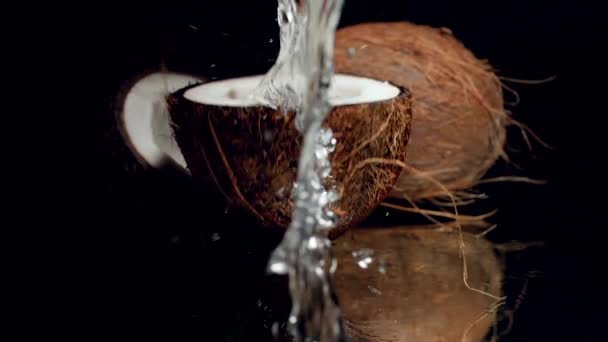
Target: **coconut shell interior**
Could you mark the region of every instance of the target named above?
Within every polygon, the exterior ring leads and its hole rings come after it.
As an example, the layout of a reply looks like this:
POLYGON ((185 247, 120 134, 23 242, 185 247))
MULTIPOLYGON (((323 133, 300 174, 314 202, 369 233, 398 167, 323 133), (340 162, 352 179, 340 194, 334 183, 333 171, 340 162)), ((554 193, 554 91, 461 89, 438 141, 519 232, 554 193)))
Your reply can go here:
MULTIPOLYGON (((295 114, 262 106, 234 107, 211 105, 191 101, 183 95, 196 84, 171 94, 167 99, 175 137, 193 177, 200 184, 216 184, 226 199, 243 207, 266 226, 285 229, 290 222, 293 205, 290 196, 296 175, 302 139, 294 124, 295 114)), ((332 129, 337 142, 336 150, 330 155, 332 171, 328 186, 336 186, 342 197, 333 209, 339 217, 339 224, 329 233, 329 237, 336 237, 349 226, 365 218, 376 205, 387 195, 401 172, 401 168, 390 161, 405 159, 412 114, 412 101, 410 93, 401 87, 399 95, 389 100, 352 105, 334 106, 323 125, 332 129)))

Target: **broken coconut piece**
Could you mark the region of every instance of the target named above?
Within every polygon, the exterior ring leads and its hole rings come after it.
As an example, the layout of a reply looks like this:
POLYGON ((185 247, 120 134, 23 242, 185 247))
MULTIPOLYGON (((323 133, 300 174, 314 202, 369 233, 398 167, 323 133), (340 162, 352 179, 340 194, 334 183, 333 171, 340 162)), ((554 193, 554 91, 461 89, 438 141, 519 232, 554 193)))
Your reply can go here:
POLYGON ((201 79, 191 76, 179 74, 158 72, 149 74, 136 81, 128 90, 122 104, 122 109, 119 113, 118 125, 124 140, 133 153, 142 164, 157 168, 161 167, 166 163, 175 164, 186 171, 186 163, 175 141, 170 126, 168 113, 165 99, 167 95, 190 84, 200 83, 201 79))
MULTIPOLYGON (((256 76, 214 82, 184 88, 168 97, 169 109, 176 139, 195 180, 205 184, 209 179, 218 185, 225 197, 246 209, 267 226, 285 229, 291 220, 293 206, 290 196, 296 175, 302 137, 294 125, 295 114, 261 105, 252 94, 264 76, 256 76)), ((341 197, 333 209, 339 217, 339 225, 330 232, 330 237, 335 237, 348 226, 364 218, 389 193, 402 169, 393 162, 404 161, 411 120, 411 96, 405 89, 371 79, 344 75, 335 75, 329 94, 330 103, 334 106, 326 118, 324 126, 331 128, 337 141, 336 149, 330 156, 332 170, 328 186, 335 186, 341 197)))

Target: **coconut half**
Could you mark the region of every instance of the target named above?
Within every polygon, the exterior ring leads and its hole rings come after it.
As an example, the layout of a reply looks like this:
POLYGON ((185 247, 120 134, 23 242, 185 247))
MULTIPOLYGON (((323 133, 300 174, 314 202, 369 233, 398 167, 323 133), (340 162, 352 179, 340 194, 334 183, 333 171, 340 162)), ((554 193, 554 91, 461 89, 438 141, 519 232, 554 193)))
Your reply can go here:
POLYGON ((186 162, 174 139, 169 122, 169 116, 165 98, 168 94, 191 84, 200 83, 201 79, 186 75, 171 73, 158 73, 150 74, 136 81, 126 94, 119 119, 119 127, 124 139, 131 150, 141 163, 158 169, 168 163, 174 164, 186 171, 186 162))
MULTIPOLYGON (((292 209, 290 194, 296 176, 302 138, 294 123, 295 114, 263 105, 252 94, 264 76, 255 76, 225 80, 186 87, 168 96, 170 117, 177 142, 192 176, 201 183, 215 183, 227 199, 245 208, 267 226, 286 228, 290 221, 292 209)), ((334 210, 340 218, 340 224, 329 236, 336 235, 346 227, 363 218, 387 195, 401 171, 394 161, 404 161, 409 134, 411 117, 411 97, 408 91, 388 83, 367 78, 345 75, 335 75, 328 98, 333 107, 323 125, 331 128, 337 141, 336 150, 330 155, 332 170, 329 186, 336 186, 342 197, 334 210)))

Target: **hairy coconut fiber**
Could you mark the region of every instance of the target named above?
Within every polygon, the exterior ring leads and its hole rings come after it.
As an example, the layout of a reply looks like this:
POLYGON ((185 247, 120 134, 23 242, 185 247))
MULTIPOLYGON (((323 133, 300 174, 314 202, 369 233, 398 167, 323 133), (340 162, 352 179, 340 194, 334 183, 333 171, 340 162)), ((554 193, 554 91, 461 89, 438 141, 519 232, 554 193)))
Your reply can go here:
POLYGON ((490 65, 478 59, 468 50, 446 29, 440 29, 403 22, 395 23, 374 23, 357 25, 339 30, 335 37, 335 67, 337 72, 363 76, 386 81, 408 88, 412 93, 414 101, 414 112, 411 135, 406 162, 409 167, 404 170, 390 196, 414 200, 446 195, 446 188, 451 191, 471 188, 503 152, 507 117, 504 111, 501 84, 490 65))
MULTIPOLYGON (((176 139, 194 179, 203 182, 210 178, 217 184, 228 200, 234 201, 247 210, 267 226, 285 228, 290 224, 293 205, 290 196, 296 175, 302 139, 294 124, 295 113, 285 115, 283 111, 260 106, 242 107, 229 107, 209 105, 193 102, 183 96, 188 87, 168 96, 168 103, 176 139)), ((393 161, 404 161, 409 136, 411 116, 411 96, 403 87, 399 95, 387 101, 333 107, 324 124, 332 130, 337 141, 336 149, 330 156, 332 169, 329 186, 336 186, 341 197, 333 209, 339 217, 339 224, 329 233, 330 237, 335 237, 348 226, 366 217, 369 213, 390 192, 402 169, 393 161)))
POLYGON ((343 314, 347 339, 352 342, 381 342, 390 341, 443 342, 481 341, 495 321, 496 311, 504 301, 501 297, 502 279, 502 269, 490 243, 471 234, 455 232, 450 233, 429 229, 414 229, 406 227, 353 229, 334 242, 334 251, 339 264, 334 279, 336 292, 343 314), (371 260, 363 260, 355 256, 367 250, 368 255, 372 251, 371 260))

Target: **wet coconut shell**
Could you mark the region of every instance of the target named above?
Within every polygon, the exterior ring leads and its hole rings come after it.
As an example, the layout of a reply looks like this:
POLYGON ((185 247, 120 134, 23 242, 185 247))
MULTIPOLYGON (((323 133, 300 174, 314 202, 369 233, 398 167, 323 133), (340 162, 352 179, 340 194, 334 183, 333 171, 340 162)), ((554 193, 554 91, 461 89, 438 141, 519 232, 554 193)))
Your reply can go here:
MULTIPOLYGON (((295 113, 285 115, 282 111, 262 106, 242 107, 227 107, 196 103, 183 96, 188 87, 169 95, 168 100, 170 114, 176 139, 195 181, 205 182, 210 178, 217 184, 228 200, 233 201, 247 210, 267 226, 284 229, 290 224, 293 207, 290 195, 296 176, 302 138, 294 124, 295 113)), ((337 141, 336 149, 330 156, 332 169, 329 186, 336 185, 341 199, 332 207, 339 218, 339 223, 328 235, 333 238, 337 236, 349 226, 366 217, 373 208, 386 197, 400 174, 401 168, 387 161, 405 159, 411 120, 411 95, 403 87, 397 97, 386 101, 333 107, 323 126, 331 128, 337 141)))
POLYGON ((478 59, 468 50, 446 29, 440 29, 403 22, 395 23, 372 23, 353 26, 338 30, 335 37, 335 67, 337 72, 363 76, 383 80, 408 88, 412 93, 414 100, 414 115, 406 163, 416 170, 404 170, 390 196, 401 198, 406 197, 412 200, 447 195, 437 181, 451 191, 470 188, 478 181, 502 153, 505 140, 506 115, 504 111, 501 85, 490 65, 478 59))
MULTIPOLYGON (((429 229, 414 229, 406 227, 383 228, 353 229, 334 242, 334 252, 339 264, 334 279, 335 289, 343 314, 347 339, 352 342, 406 341, 427 342, 444 342, 481 341, 495 321, 495 312, 488 310, 497 303, 497 299, 467 288, 463 279, 463 260, 461 256, 459 232, 448 233, 429 229), (374 251, 371 263, 364 269, 358 265, 358 260, 352 255, 364 248, 374 251)), ((488 293, 496 297, 501 297, 502 269, 490 243, 471 234, 463 233, 464 247, 467 264, 468 283, 471 287, 488 293)))

